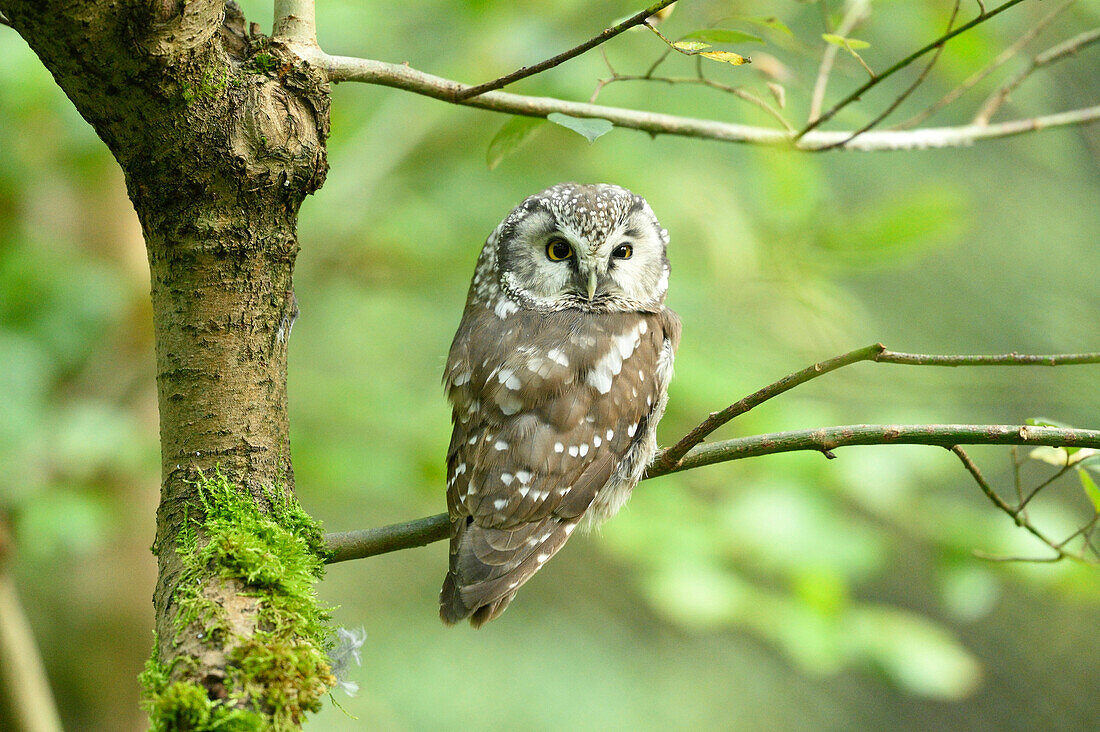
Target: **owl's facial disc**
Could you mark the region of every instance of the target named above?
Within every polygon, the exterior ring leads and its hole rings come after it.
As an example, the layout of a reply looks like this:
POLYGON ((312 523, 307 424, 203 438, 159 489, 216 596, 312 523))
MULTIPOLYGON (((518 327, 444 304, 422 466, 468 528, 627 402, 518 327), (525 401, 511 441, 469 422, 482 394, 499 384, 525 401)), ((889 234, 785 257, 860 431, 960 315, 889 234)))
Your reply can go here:
POLYGON ((568 197, 533 197, 531 204, 519 207, 509 229, 502 234, 498 251, 502 286, 525 306, 540 309, 577 308, 590 311, 655 311, 661 307, 667 287, 668 265, 665 253, 667 238, 645 201, 623 189, 610 186, 567 187, 568 197))

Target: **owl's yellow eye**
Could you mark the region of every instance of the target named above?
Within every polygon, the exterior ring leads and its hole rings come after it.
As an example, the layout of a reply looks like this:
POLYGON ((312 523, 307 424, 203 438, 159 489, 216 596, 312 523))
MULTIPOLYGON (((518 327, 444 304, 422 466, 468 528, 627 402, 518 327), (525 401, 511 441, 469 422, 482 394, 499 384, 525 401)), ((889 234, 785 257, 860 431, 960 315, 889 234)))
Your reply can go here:
POLYGON ((552 261, 561 261, 569 259, 574 253, 572 248, 564 239, 552 239, 547 245, 546 252, 548 258, 552 261))
POLYGON ((633 250, 632 245, 628 243, 624 243, 615 248, 612 253, 612 256, 619 259, 628 259, 632 256, 633 250))

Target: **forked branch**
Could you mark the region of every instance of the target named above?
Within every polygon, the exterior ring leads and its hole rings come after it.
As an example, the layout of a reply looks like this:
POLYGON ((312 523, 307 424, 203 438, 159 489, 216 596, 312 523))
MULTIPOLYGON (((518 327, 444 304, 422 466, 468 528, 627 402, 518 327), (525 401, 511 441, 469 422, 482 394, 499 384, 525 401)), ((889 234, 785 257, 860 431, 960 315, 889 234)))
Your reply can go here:
MULTIPOLYGON (((660 454, 647 471, 645 479, 722 462, 785 452, 811 450, 834 458, 833 450, 846 446, 905 444, 942 446, 951 449, 964 444, 1013 445, 1100 448, 1100 431, 1051 427, 1008 425, 853 425, 750 436, 707 444, 699 444, 718 427, 772 398, 821 375, 861 361, 930 366, 1051 366, 1100 363, 1100 353, 1028 355, 1014 353, 995 355, 945 355, 913 354, 889 351, 881 344, 874 344, 800 370, 711 415, 674 446, 660 454)), ((424 545, 447 538, 449 531, 448 514, 437 515, 380 528, 327 534, 330 564, 424 545)), ((1018 512, 1022 514, 1027 501, 1021 501, 1018 512)))

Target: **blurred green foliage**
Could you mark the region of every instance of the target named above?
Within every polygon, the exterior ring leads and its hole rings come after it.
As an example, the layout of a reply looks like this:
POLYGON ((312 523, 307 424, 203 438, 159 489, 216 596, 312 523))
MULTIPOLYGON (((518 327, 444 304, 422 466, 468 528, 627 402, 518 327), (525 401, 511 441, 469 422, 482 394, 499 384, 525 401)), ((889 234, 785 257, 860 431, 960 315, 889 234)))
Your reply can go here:
MULTIPOLYGON (((1100 140, 1096 128, 1048 132, 962 149, 914 153, 809 155, 613 130, 592 143, 555 124, 508 131, 525 144, 489 147, 508 119, 383 88, 346 84, 334 88, 329 181, 303 209, 296 289, 303 313, 291 340, 290 403, 296 475, 301 502, 332 531, 371 526, 442 511, 443 459, 450 429, 439 376, 481 242, 522 197, 562 180, 616 182, 646 196, 672 236, 670 305, 683 317, 684 335, 661 439, 668 443, 713 410, 813 361, 879 340, 898 350, 945 353, 1082 351, 1100 348, 1100 306, 1092 273, 1100 271, 1100 140)), ((699 470, 644 483, 625 511, 593 538, 578 538, 526 588, 503 618, 479 633, 441 628, 434 609, 447 551, 440 545, 333 567, 319 590, 341 624, 366 628, 359 696, 339 701, 358 721, 330 707, 314 725, 322 729, 609 729, 1086 728, 1100 710, 1086 682, 1100 655, 1092 639, 1100 615, 1097 571, 1074 564, 1001 564, 975 560, 971 550, 1042 556, 1041 547, 990 506, 952 456, 933 447, 845 448, 833 462, 816 455, 784 455, 699 470)), ((65 718, 74 729, 143 729, 136 678, 149 649, 154 561, 149 553, 159 481, 153 351, 143 244, 116 165, 19 38, 0 27, 0 507, 17 529, 19 580, 65 718)), ((1040 413, 1077 426, 1096 427, 1096 368, 938 370, 862 364, 813 382, 737 420, 724 435, 860 422, 1021 422, 1040 413)), ((317 15, 326 50, 398 62, 477 83, 557 53, 638 8, 628 2, 321 3, 317 15)), ((758 35, 751 67, 709 64, 712 77, 766 96, 768 56, 787 70, 788 119, 803 120, 821 49, 821 10, 815 3, 681 2, 661 30, 675 39, 713 24, 758 35), (771 24, 728 19, 734 14, 778 19, 771 24)), ((920 111, 1018 37, 1048 8, 1029 2, 950 44, 933 76, 898 115, 920 111)), ((927 2, 878 4, 860 34, 862 59, 879 69, 943 31, 946 9, 927 2)), ((763 112, 712 90, 617 82, 600 92, 601 103, 763 125, 773 124, 763 112)), ((1031 115, 1095 103, 1100 90, 1093 51, 1042 72, 1015 93, 1007 115, 1031 115)), ((1055 535, 1070 533, 1092 510, 1079 478, 1069 474, 1035 500, 1031 518, 1055 535)), ((606 68, 597 51, 515 86, 517 92, 586 100, 606 68)), ((607 56, 622 73, 641 73, 665 46, 641 29, 608 43, 607 56)), ((859 126, 909 83, 900 77, 839 114, 836 125, 859 126)), ((1039 50, 1097 22, 1095 7, 1080 7, 1053 24, 1039 50)), ((1012 490, 1007 450, 973 451, 995 485, 1012 490)), ((854 59, 841 53, 830 87, 833 100, 866 77, 854 59)), ((989 84, 930 123, 962 123, 989 84)), ((247 18, 270 28, 270 3, 243 2, 247 18)), ((1028 460, 1024 481, 1039 482, 1054 468, 1028 460)), ((670 58, 669 73, 691 74, 695 59, 670 58)))

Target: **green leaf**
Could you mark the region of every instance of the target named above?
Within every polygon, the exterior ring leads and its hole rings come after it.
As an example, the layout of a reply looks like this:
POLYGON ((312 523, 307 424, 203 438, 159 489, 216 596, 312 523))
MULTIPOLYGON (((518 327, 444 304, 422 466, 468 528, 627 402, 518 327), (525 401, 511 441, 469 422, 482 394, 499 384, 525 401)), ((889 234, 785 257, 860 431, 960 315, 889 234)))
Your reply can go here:
POLYGON ((504 157, 517 150, 537 133, 545 123, 545 119, 523 116, 512 116, 498 131, 489 144, 487 152, 487 165, 490 170, 495 169, 504 157))
POLYGON ((612 129, 613 125, 610 121, 600 118, 579 118, 555 112, 547 115, 547 120, 553 123, 567 128, 585 137, 591 143, 612 129))
POLYGON ((765 44, 763 39, 753 34, 736 30, 719 28, 710 28, 695 31, 685 35, 684 39, 698 39, 712 44, 716 43, 727 44, 752 43, 765 44))
POLYGON ((1027 418, 1025 421, 1026 424, 1032 426, 1042 426, 1066 429, 1073 429, 1073 427, 1065 423, 1046 418, 1027 418))
POLYGON ((1086 494, 1097 512, 1100 512, 1100 489, 1087 471, 1078 469, 1077 472, 1083 488, 1086 494))
POLYGON ((699 51, 711 47, 711 44, 699 41, 677 41, 672 44, 673 47, 682 51, 691 51, 689 52, 699 51))
POLYGON ((870 43, 861 40, 849 38, 833 34, 822 34, 822 38, 827 42, 850 51, 860 49, 864 49, 870 47, 870 43))
POLYGON ((789 27, 775 17, 749 16, 734 16, 746 22, 770 28, 784 33, 793 37, 793 33, 789 27))

